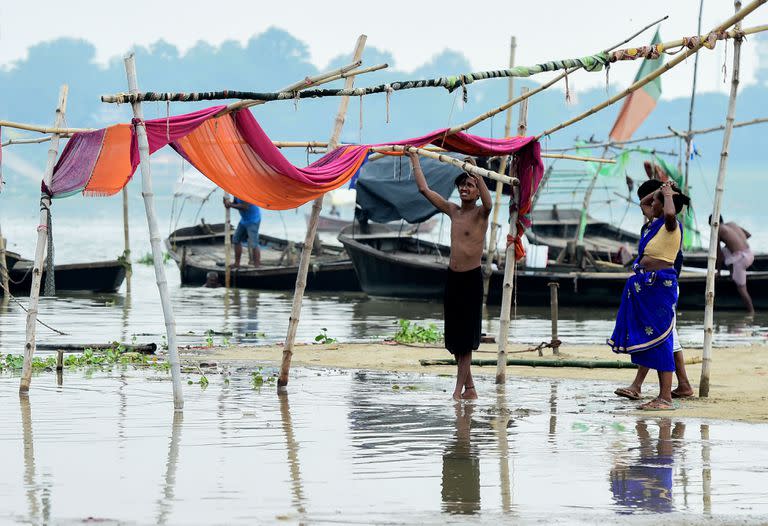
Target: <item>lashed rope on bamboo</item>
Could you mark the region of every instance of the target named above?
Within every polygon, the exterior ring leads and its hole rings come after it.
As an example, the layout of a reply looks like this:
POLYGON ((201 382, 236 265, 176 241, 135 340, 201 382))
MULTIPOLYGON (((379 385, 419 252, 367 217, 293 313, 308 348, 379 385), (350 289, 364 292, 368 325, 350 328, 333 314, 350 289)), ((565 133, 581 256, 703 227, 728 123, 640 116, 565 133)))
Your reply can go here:
POLYGON ((733 38, 742 38, 746 34, 755 33, 767 30, 768 26, 760 26, 743 30, 712 32, 706 35, 696 35, 657 45, 626 48, 582 57, 551 61, 529 66, 520 66, 508 69, 493 70, 427 79, 399 81, 368 87, 348 89, 312 89, 299 91, 261 92, 229 90, 187 93, 144 92, 132 95, 127 93, 101 96, 102 102, 117 103, 171 101, 184 102, 231 99, 247 99, 263 101, 270 101, 300 98, 315 98, 337 96, 360 96, 421 88, 442 87, 452 92, 460 87, 466 94, 466 87, 477 81, 499 78, 520 77, 528 77, 542 73, 575 68, 581 68, 593 73, 607 67, 614 62, 646 58, 657 59, 662 53, 675 54, 685 48, 692 49, 704 40, 704 48, 713 49, 718 41, 733 38))

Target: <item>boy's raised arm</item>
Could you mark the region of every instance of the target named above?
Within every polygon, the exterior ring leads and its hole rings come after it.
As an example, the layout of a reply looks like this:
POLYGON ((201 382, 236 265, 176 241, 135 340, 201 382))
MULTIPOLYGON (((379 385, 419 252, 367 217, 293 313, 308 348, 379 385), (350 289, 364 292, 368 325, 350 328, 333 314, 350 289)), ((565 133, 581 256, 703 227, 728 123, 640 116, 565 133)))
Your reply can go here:
POLYGON ((446 214, 450 214, 451 210, 451 203, 442 197, 440 194, 429 188, 419 162, 419 157, 417 153, 412 152, 408 152, 408 156, 410 157, 414 176, 420 193, 426 197, 436 208, 446 214))

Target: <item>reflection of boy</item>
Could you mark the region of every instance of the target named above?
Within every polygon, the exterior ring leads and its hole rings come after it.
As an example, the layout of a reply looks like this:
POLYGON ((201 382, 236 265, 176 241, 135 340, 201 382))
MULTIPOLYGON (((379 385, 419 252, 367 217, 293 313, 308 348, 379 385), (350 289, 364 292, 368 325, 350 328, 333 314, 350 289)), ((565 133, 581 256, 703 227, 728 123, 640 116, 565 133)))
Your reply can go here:
POLYGON ((224 197, 224 206, 227 208, 234 208, 239 211, 241 218, 233 237, 233 241, 235 253, 235 259, 234 266, 239 268, 242 255, 242 246, 246 240, 249 248, 249 263, 254 266, 259 267, 260 265, 259 231, 261 216, 260 209, 256 206, 241 200, 236 197, 231 201, 224 197))
POLYGON ((490 193, 482 177, 462 172, 455 180, 461 201, 461 206, 450 202, 428 187, 416 153, 409 153, 412 162, 413 172, 419 191, 439 210, 451 218, 451 250, 446 282, 444 303, 445 347, 455 356, 458 368, 456 384, 453 396, 454 400, 465 399, 476 399, 477 395, 470 369, 472 352, 479 347, 482 316, 483 285, 481 263, 485 235, 492 206, 490 193), (475 203, 481 198, 481 206, 475 203))
POLYGON ((474 514, 480 510, 480 464, 477 450, 470 443, 471 418, 474 407, 470 404, 456 404, 455 410, 456 418, 456 430, 455 439, 448 446, 443 456, 441 495, 445 512, 453 514, 474 514))

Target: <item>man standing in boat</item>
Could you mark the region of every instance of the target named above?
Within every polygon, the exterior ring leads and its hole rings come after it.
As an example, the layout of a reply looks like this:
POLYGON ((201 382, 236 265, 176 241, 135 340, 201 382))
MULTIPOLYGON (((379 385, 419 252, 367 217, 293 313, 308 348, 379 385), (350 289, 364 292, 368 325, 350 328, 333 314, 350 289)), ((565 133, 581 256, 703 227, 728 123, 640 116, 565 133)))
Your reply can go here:
MULTIPOLYGON (((731 277, 735 284, 749 316, 755 313, 753 303, 747 289, 747 269, 754 263, 754 255, 747 241, 751 234, 734 222, 725 223, 720 215, 720 224, 718 232, 717 268, 719 272, 723 265, 731 266, 731 277)), ((711 226, 712 218, 710 214, 709 222, 711 226)))
MULTIPOLYGON (((429 188, 419 162, 418 154, 410 152, 409 155, 418 189, 435 207, 451 219, 451 250, 444 295, 444 337, 446 349, 455 356, 458 365, 456 385, 453 395, 453 400, 476 399, 477 395, 471 373, 471 353, 479 347, 481 331, 483 284, 481 265, 485 235, 492 206, 491 195, 483 179, 472 174, 462 173, 455 179, 462 205, 449 202, 438 193, 429 188), (476 205, 479 197, 482 204, 476 205)), ((466 161, 474 163, 471 158, 466 161)))
POLYGON ((242 255, 242 246, 246 241, 249 249, 249 263, 255 267, 260 267, 259 231, 261 218, 260 209, 256 206, 241 200, 236 197, 232 200, 224 197, 224 206, 227 208, 234 208, 239 211, 241 218, 233 236, 235 258, 234 267, 239 267, 242 255))

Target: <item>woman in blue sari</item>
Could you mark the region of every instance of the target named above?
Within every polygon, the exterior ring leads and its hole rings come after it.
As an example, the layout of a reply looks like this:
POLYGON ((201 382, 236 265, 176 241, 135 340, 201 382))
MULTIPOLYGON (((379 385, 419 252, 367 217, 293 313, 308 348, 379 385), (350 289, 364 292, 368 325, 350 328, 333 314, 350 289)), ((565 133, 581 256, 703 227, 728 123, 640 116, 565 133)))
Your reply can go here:
POLYGON ((682 242, 682 226, 676 218, 676 213, 687 200, 671 182, 664 182, 660 189, 644 199, 650 201, 652 217, 639 242, 638 256, 633 265, 634 274, 628 280, 624 288, 613 334, 607 342, 615 353, 629 353, 634 364, 658 371, 660 392, 658 397, 639 407, 645 410, 667 410, 674 409, 671 392, 675 361, 673 356, 675 319, 675 309, 678 293, 677 273, 675 264, 682 242))

